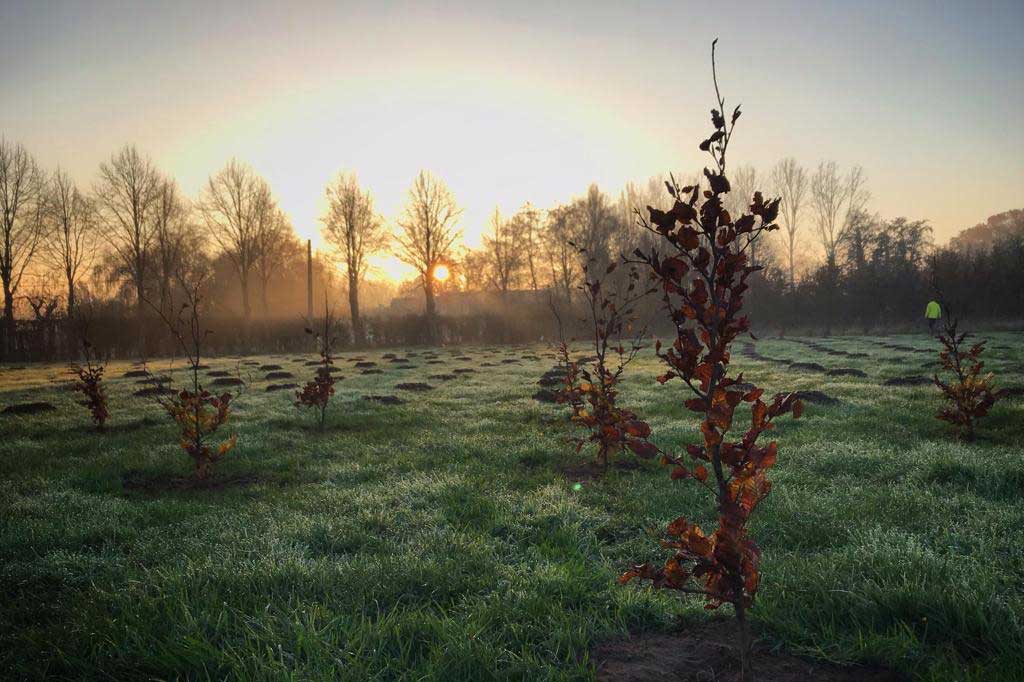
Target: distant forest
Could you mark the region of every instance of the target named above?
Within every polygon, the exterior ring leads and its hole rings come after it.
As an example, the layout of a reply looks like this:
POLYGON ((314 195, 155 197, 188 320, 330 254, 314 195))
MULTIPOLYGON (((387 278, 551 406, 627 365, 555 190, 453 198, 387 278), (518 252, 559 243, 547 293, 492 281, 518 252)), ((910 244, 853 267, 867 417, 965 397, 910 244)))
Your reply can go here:
MULTIPOLYGON (((325 303, 339 316, 340 346, 528 342, 557 336, 556 311, 567 335, 575 335, 583 257, 603 266, 656 243, 635 219, 650 206, 668 208, 664 176, 608 194, 594 184, 564 203, 544 209, 526 203, 512 215, 492 214, 480 249, 462 247, 459 201, 441 179, 423 171, 414 179, 402 214, 388 219, 376 212, 372 194, 352 173, 339 173, 324 189, 330 210, 322 218, 322 234, 329 250, 308 255, 266 181, 236 159, 210 177, 197 197, 189 198, 144 155, 129 145, 101 164, 92 187, 79 187, 64 170, 42 171, 23 145, 0 139, 0 273, 4 297, 1 353, 5 361, 72 357, 84 337, 113 358, 172 353, 165 322, 181 307, 184 289, 201 281, 210 348, 217 353, 300 350, 310 342, 302 332, 308 312, 307 269, 311 264, 314 317, 323 315, 325 303), (371 256, 392 253, 419 274, 401 285, 369 280, 371 256)), ((975 324, 1018 326, 1024 321, 1024 210, 1007 211, 963 231, 946 246, 936 247, 927 221, 871 214, 865 174, 858 166, 844 171, 831 161, 807 170, 790 157, 763 174, 748 166, 731 171, 730 213, 739 215, 757 191, 782 198, 778 232, 749 248, 754 263, 764 269, 753 279, 748 305, 755 330, 764 333, 855 333, 920 329, 925 303, 935 297, 975 324)), ((640 319, 656 319, 657 296, 650 297, 638 311, 640 319)), ((685 185, 700 178, 676 175, 685 185)))

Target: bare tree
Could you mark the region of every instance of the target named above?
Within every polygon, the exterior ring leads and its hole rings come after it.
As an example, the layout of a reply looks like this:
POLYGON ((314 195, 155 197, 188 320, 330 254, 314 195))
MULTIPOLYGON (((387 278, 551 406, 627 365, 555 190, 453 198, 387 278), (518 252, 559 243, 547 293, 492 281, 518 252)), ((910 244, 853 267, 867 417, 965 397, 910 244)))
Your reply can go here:
POLYGON ((323 220, 325 237, 337 250, 347 278, 349 303, 354 343, 360 345, 365 343, 365 331, 360 312, 359 299, 359 288, 367 273, 369 266, 368 257, 385 249, 388 239, 382 218, 375 212, 372 196, 368 190, 361 189, 354 173, 340 173, 326 189, 329 208, 327 216, 323 220))
MULTIPOLYGON (((396 257, 417 270, 425 295, 426 313, 429 325, 433 325, 436 317, 436 305, 434 295, 434 273, 437 266, 450 259, 453 245, 462 235, 456 224, 462 213, 451 191, 442 181, 426 171, 420 171, 409 192, 409 198, 402 216, 397 222, 402 231, 396 238, 399 248, 396 257)), ((433 335, 433 327, 428 332, 433 335)))
POLYGON ((517 236, 520 248, 525 255, 525 266, 528 273, 530 286, 533 292, 538 292, 540 278, 538 258, 538 244, 542 227, 542 213, 527 201, 511 219, 513 231, 517 236))
POLYGON ((174 308, 173 286, 182 269, 186 252, 193 241, 189 221, 190 207, 179 191, 175 182, 170 179, 165 179, 160 182, 153 212, 153 228, 154 232, 153 251, 155 257, 159 292, 159 309, 162 316, 171 316, 174 308))
MULTIPOLYGON (((730 175, 731 190, 726 196, 725 207, 732 216, 740 216, 748 212, 754 194, 758 189, 758 180, 756 168, 752 166, 747 165, 737 167, 730 175)), ((758 258, 759 249, 766 246, 765 239, 769 236, 763 233, 757 240, 749 241, 748 246, 749 259, 752 266, 756 266, 761 264, 758 258)))
POLYGON ((58 168, 48 181, 45 194, 45 217, 47 224, 47 236, 42 253, 44 259, 51 268, 61 273, 66 285, 66 307, 67 317, 73 320, 76 310, 78 281, 95 257, 95 231, 94 208, 90 199, 80 191, 67 173, 58 168))
POLYGON ((578 279, 577 262, 577 251, 569 243, 572 239, 572 207, 564 205, 555 207, 548 212, 548 218, 545 226, 544 245, 550 271, 553 288, 561 290, 566 302, 571 302, 573 287, 578 279))
POLYGON ((257 252, 255 262, 255 268, 260 282, 261 308, 264 318, 270 315, 268 294, 272 280, 282 267, 289 254, 294 251, 297 244, 293 228, 287 216, 278 207, 273 210, 265 213, 261 224, 257 232, 257 252))
POLYGON ((866 180, 861 167, 855 165, 845 177, 839 175, 835 162, 822 162, 811 180, 811 202, 816 214, 818 237, 826 256, 825 285, 828 299, 826 321, 826 334, 830 334, 834 309, 834 296, 839 284, 839 270, 838 259, 839 249, 846 242, 852 219, 864 208, 869 196, 863 186, 866 180))
POLYGON ((601 192, 596 184, 591 184, 585 196, 576 199, 571 205, 570 221, 572 240, 579 248, 585 250, 587 257, 594 260, 595 268, 605 268, 611 260, 611 250, 613 242, 622 230, 622 222, 605 194, 601 192))
POLYGON ((827 267, 834 270, 837 266, 839 250, 845 239, 850 220, 854 214, 863 209, 869 197, 863 186, 866 180, 861 166, 854 166, 845 177, 840 175, 835 162, 821 162, 811 181, 811 203, 816 215, 819 241, 825 253, 827 267))
POLYGON ((199 206, 208 226, 211 236, 231 262, 239 279, 246 329, 251 319, 250 277, 259 253, 260 233, 269 215, 275 208, 268 184, 247 165, 232 158, 222 170, 210 177, 202 193, 199 206))
POLYGON ((661 208, 665 201, 667 176, 655 176, 648 179, 646 183, 640 184, 628 182, 620 194, 616 207, 618 220, 627 228, 623 230, 617 248, 620 253, 631 254, 637 249, 647 252, 657 245, 659 236, 644 229, 637 224, 635 210, 640 209, 644 214, 647 206, 661 208))
POLYGON ((133 145, 127 145, 100 166, 100 178, 95 189, 99 214, 106 228, 104 232, 124 271, 128 275, 135 290, 139 348, 140 354, 146 355, 144 322, 146 294, 145 290, 152 245, 155 235, 153 215, 159 196, 162 179, 150 160, 142 156, 133 145))
POLYGON ((465 291, 485 291, 490 284, 488 276, 488 262, 487 255, 481 250, 467 250, 460 259, 460 269, 463 274, 463 286, 465 291))
POLYGON ((22 145, 0 138, 0 218, 2 218, 0 240, 0 278, 2 282, 4 298, 4 356, 12 350, 15 332, 14 311, 14 300, 24 273, 39 247, 45 232, 42 212, 44 204, 42 198, 44 179, 34 160, 22 145))
POLYGON ((796 237, 799 227, 800 212, 804 201, 807 189, 807 175, 804 169, 800 167, 793 157, 780 160, 772 170, 772 178, 775 194, 781 198, 781 221, 786 231, 787 237, 788 268, 790 289, 795 286, 795 251, 796 237))
POLYGON ((483 237, 484 247, 483 252, 486 265, 486 276, 491 287, 500 293, 504 298, 508 293, 519 281, 524 267, 524 249, 521 244, 518 232, 519 225, 513 220, 503 220, 499 211, 496 207, 490 221, 491 234, 483 237))

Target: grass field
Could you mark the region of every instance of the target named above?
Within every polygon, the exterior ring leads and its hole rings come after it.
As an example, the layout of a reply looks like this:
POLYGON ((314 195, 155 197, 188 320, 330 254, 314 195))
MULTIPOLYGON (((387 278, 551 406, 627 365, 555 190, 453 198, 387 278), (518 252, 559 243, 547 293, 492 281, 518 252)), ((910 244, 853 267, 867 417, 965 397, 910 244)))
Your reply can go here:
MULTIPOLYGON (((700 604, 633 585, 618 587, 614 577, 632 562, 663 557, 655 541, 665 522, 681 514, 707 523, 709 507, 696 486, 674 482, 652 461, 575 487, 562 470, 580 459, 567 442, 566 408, 532 401, 536 379, 554 363, 549 348, 442 348, 430 365, 423 349, 395 349, 416 367, 401 369, 377 351, 361 354, 384 372, 362 376, 347 355, 324 434, 292 405, 293 391, 265 392, 264 371, 242 364, 254 381, 237 402, 238 449, 217 469, 217 486, 191 490, 169 485, 190 472, 171 423, 153 401, 130 397, 138 387, 123 362, 109 367, 112 420, 109 434, 94 434, 77 395, 53 383, 66 378, 60 366, 0 369, 0 405, 45 399, 59 409, 35 416, 0 416, 0 583, 0 678, 104 679, 381 680, 592 679, 591 646, 630 631, 666 630, 707 617, 700 604), (366 394, 393 394, 408 401, 400 406, 363 401, 366 394), (416 393, 393 388, 410 380, 430 383, 436 390, 416 393), (476 369, 449 380, 429 379, 459 367, 476 369)), ((756 350, 765 357, 862 370, 867 377, 831 375, 737 355, 735 365, 770 391, 813 388, 839 400, 837 405, 808 404, 804 419, 779 422, 780 457, 772 476, 775 488, 752 524, 764 552, 762 588, 752 618, 762 640, 811 658, 886 665, 920 679, 1020 680, 1024 649, 1024 404, 1019 397, 997 405, 972 444, 958 443, 934 416, 940 400, 933 386, 882 386, 889 377, 929 374, 934 355, 880 345, 935 348, 924 336, 759 341, 756 350)), ((680 409, 680 386, 653 381, 660 368, 649 350, 630 370, 622 401, 648 418, 661 447, 696 441, 695 420, 680 409)), ((993 332, 986 358, 1006 386, 1024 386, 1024 337, 993 332)), ((261 356, 255 362, 279 364, 303 381, 313 370, 294 357, 261 356)), ((211 360, 211 368, 233 370, 238 360, 211 360)))

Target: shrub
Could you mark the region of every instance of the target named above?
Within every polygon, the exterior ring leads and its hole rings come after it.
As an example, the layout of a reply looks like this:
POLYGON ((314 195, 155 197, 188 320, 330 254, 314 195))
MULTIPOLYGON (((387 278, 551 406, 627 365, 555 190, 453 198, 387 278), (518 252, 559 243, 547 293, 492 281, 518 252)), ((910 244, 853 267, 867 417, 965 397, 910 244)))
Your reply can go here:
POLYGON ((318 353, 321 359, 321 363, 312 379, 305 384, 302 389, 296 392, 296 400, 295 405, 300 408, 312 408, 316 410, 318 419, 318 429, 323 430, 325 423, 326 409, 331 398, 334 394, 335 379, 330 372, 333 367, 333 350, 336 339, 336 328, 325 300, 325 312, 322 329, 315 333, 311 327, 306 327, 305 332, 310 335, 315 335, 318 353))
POLYGON ((103 383, 103 376, 105 369, 105 364, 95 353, 91 344, 88 340, 83 340, 83 353, 85 365, 73 361, 69 366, 69 371, 78 378, 72 387, 76 391, 82 393, 85 398, 84 404, 89 410, 97 431, 102 433, 105 429, 105 424, 109 417, 107 397, 103 383))
POLYGON ((214 465, 228 454, 237 444, 237 434, 219 442, 215 435, 229 420, 231 402, 236 396, 226 392, 219 395, 212 394, 202 386, 200 378, 204 341, 210 332, 202 327, 200 308, 202 301, 202 280, 191 285, 181 284, 186 300, 179 309, 176 317, 172 319, 160 314, 189 364, 190 386, 169 397, 157 397, 158 401, 174 420, 180 431, 180 447, 194 461, 194 478, 203 479, 209 476, 214 465))
MULTIPOLYGON (((634 304, 648 292, 637 290, 639 276, 634 268, 629 271, 626 291, 610 286, 610 276, 618 266, 614 262, 603 268, 583 249, 570 242, 583 258, 583 283, 580 287, 587 304, 589 326, 594 331, 590 343, 594 354, 592 359, 583 362, 572 359, 564 339, 559 346, 561 361, 566 368, 563 389, 556 394, 556 402, 569 404, 572 409, 571 421, 589 431, 589 436, 577 439, 577 453, 589 442, 596 444, 596 464, 603 471, 607 470, 610 456, 619 454, 627 447, 640 457, 651 458, 656 452, 646 440, 651 428, 632 411, 618 406, 618 384, 625 369, 642 348, 643 330, 635 331, 634 304)), ((557 309, 552 305, 557 318, 557 309)))
POLYGON ((799 418, 804 406, 793 393, 776 395, 770 402, 762 400, 763 390, 743 382, 743 376, 729 377, 732 343, 740 334, 749 333, 750 321, 742 312, 748 277, 760 268, 748 265, 746 251, 763 233, 777 229, 778 199, 766 201, 759 192, 754 194, 747 214, 734 219, 723 206, 723 196, 731 190, 726 174, 726 151, 740 112, 738 106, 726 121, 725 105, 718 88, 712 43, 712 67, 718 106, 710 112, 714 131, 699 147, 711 155, 714 169, 704 168, 707 190, 700 183, 682 188, 673 181, 665 184, 675 204, 666 212, 648 206, 648 218, 637 212, 639 224, 654 233, 668 253, 635 251, 638 261, 647 266, 660 291, 665 310, 676 328, 676 337, 666 352, 658 341, 655 352, 669 369, 657 379, 663 384, 678 377, 691 395, 684 406, 699 416, 703 443, 687 446, 688 458, 661 451, 661 462, 670 467, 672 480, 693 480, 708 491, 717 509, 717 527, 709 534, 681 515, 668 525, 662 546, 673 553, 663 565, 637 564, 619 578, 623 584, 635 578, 650 580, 654 586, 702 596, 709 610, 730 603, 737 618, 743 675, 749 674, 749 637, 746 612, 753 604, 759 584, 760 550, 746 528, 750 516, 772 489, 765 472, 777 461, 777 442, 758 445, 758 436, 772 428, 774 419, 788 412, 799 418), (726 440, 740 402, 751 403, 751 424, 740 440, 726 440))
POLYGON ((981 374, 985 364, 980 358, 986 342, 981 340, 967 348, 965 343, 969 334, 958 330, 958 321, 953 317, 948 305, 943 305, 946 314, 943 331, 938 337, 943 347, 939 354, 940 365, 953 376, 948 383, 940 379, 937 372, 932 378, 947 403, 937 415, 937 419, 953 424, 962 438, 969 441, 974 439, 977 421, 986 415, 995 403, 1005 393, 994 388, 994 373, 981 374))

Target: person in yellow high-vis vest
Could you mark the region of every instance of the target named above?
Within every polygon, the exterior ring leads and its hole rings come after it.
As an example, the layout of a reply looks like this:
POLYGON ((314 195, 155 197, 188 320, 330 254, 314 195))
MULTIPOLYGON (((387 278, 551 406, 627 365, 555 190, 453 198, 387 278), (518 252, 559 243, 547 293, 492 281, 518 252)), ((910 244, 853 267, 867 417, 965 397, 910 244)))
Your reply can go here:
POLYGON ((941 315, 941 308, 939 303, 932 299, 926 306, 925 316, 927 320, 930 334, 934 336, 935 330, 935 326, 941 315))

